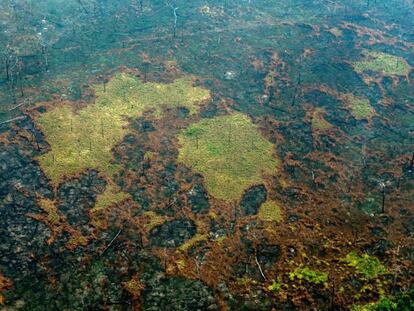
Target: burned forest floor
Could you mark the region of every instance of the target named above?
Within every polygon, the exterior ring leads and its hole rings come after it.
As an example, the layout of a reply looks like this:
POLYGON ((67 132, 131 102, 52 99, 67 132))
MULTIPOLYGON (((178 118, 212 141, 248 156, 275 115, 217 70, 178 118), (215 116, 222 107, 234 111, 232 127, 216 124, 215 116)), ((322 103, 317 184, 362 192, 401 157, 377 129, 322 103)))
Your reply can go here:
POLYGON ((0 310, 414 310, 414 98, 414 22, 398 12, 414 13, 414 5, 402 0, 368 2, 353 0, 347 6, 335 1, 291 1, 277 4, 267 0, 238 2, 194 1, 187 3, 177 1, 167 5, 162 1, 101 4, 95 1, 69 2, 59 10, 41 11, 42 6, 3 7, 4 28, 15 35, 4 49, 11 64, 0 80, 0 310))

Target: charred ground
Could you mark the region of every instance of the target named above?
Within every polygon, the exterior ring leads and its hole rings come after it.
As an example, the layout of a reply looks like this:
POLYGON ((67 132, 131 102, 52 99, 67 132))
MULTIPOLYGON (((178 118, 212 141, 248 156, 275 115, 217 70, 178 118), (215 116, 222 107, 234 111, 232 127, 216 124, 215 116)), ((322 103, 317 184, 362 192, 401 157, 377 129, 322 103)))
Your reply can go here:
MULTIPOLYGON (((343 310, 384 306, 391 310, 402 310, 402 304, 413 305, 408 293, 413 282, 414 246, 413 92, 414 41, 409 32, 411 19, 399 18, 399 28, 393 24, 401 6, 412 13, 413 7, 403 1, 375 2, 352 1, 348 6, 314 1, 270 5, 267 1, 252 1, 250 6, 194 2, 182 7, 176 37, 171 36, 171 8, 160 3, 144 3, 143 11, 126 10, 116 1, 109 7, 123 17, 115 23, 123 36, 93 28, 87 20, 77 21, 73 29, 51 43, 57 50, 49 49, 47 71, 43 53, 34 51, 39 63, 33 65, 21 47, 17 52, 24 79, 3 76, 4 119, 25 117, 3 126, 0 142, 0 301, 5 307, 25 310, 64 309, 135 309, 154 310, 174 305, 178 309, 308 310, 310 306, 322 310, 343 310), (84 167, 56 182, 39 162, 53 150, 53 142, 37 120, 57 107, 71 107, 74 114, 94 106, 99 96, 94 85, 104 88, 119 72, 131 75, 140 83, 169 84, 192 75, 191 86, 209 91, 212 95, 195 111, 184 105, 161 105, 157 114, 149 108, 124 120, 127 129, 111 147, 109 163, 118 169, 109 177, 100 166, 84 167), (180 136, 196 124, 207 124, 234 115, 243 115, 265 141, 272 145, 277 168, 246 188, 236 199, 226 200, 210 191, 206 176, 189 162, 179 160, 184 145, 180 136), (86 25, 103 39, 100 48, 86 40, 71 41, 67 38, 83 38, 86 25), (121 189, 125 196, 108 201, 108 189, 121 189), (149 28, 137 31, 138 23, 151 24, 149 28), (110 202, 102 208, 96 208, 99 201, 110 202), (23 106, 7 111, 29 99, 23 106), (150 23, 157 16, 159 25, 150 23)), ((97 16, 98 24, 110 20, 109 13, 93 13, 93 5, 86 1, 80 15, 97 16)), ((209 157, 220 155, 220 150, 210 149, 209 157)), ((199 144, 208 142, 200 136, 199 144)))

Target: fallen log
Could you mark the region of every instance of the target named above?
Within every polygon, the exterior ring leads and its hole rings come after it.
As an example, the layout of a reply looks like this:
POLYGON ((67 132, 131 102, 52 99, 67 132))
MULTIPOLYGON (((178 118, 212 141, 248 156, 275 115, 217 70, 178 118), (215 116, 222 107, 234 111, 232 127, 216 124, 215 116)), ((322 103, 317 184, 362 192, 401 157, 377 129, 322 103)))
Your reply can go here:
POLYGON ((1 122, 0 121, 0 125, 2 125, 16 121, 25 119, 28 116, 19 116, 14 118, 1 122))
POLYGON ((106 250, 110 248, 110 247, 113 243, 118 237, 120 234, 122 230, 123 229, 120 229, 115 236, 105 248, 101 253, 100 256, 102 256, 106 251, 106 250))
POLYGON ((9 112, 10 112, 28 103, 25 101, 7 110, 9 112))

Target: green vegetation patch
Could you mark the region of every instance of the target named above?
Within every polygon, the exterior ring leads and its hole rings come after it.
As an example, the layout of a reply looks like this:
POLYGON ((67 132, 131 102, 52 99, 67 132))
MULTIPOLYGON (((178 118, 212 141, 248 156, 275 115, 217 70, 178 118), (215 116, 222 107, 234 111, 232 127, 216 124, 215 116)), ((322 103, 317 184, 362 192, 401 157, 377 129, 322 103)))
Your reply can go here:
POLYGON ((129 132, 128 125, 128 118, 140 117, 145 111, 152 110, 157 116, 161 115, 163 106, 170 107, 184 106, 192 113, 195 113, 200 102, 210 97, 209 91, 198 87, 193 87, 191 79, 187 78, 179 79, 170 84, 146 83, 130 75, 124 74, 118 74, 109 81, 105 86, 95 86, 96 96, 96 102, 76 112, 69 105, 61 105, 53 108, 40 116, 37 121, 51 147, 50 151, 42 155, 38 159, 43 170, 55 186, 61 181, 63 177, 77 174, 88 168, 99 170, 102 174, 108 178, 108 186, 104 193, 97 197, 96 209, 100 209, 128 198, 127 194, 120 191, 111 180, 119 167, 112 163, 112 150, 123 138, 129 132))
POLYGON ((42 128, 47 140, 51 146, 51 150, 38 158, 43 170, 56 186, 63 176, 76 174, 87 168, 96 169, 108 176, 112 176, 117 170, 117 166, 111 163, 112 155, 112 148, 119 143, 128 131, 128 117, 139 117, 144 111, 153 109, 156 114, 160 116, 162 106, 174 107, 183 106, 189 109, 190 113, 195 113, 197 109, 197 104, 209 97, 209 92, 204 89, 192 86, 191 79, 185 78, 177 80, 170 84, 144 83, 132 76, 125 74, 119 74, 108 82, 104 91, 103 86, 96 86, 96 102, 75 113, 68 105, 59 106, 41 115, 37 121, 42 128))
POLYGON ((259 219, 260 219, 264 221, 269 221, 280 222, 282 218, 281 209, 278 203, 269 200, 269 201, 264 202, 260 207, 258 214, 259 219))
POLYGON ((311 283, 318 284, 323 284, 327 282, 328 280, 328 273, 324 272, 311 270, 309 267, 297 267, 295 270, 289 273, 289 279, 293 281, 293 280, 297 279, 300 280, 304 280, 311 283))
POLYGON ((411 67, 404 58, 381 52, 365 50, 363 53, 364 59, 353 63, 354 68, 356 72, 361 73, 367 71, 371 71, 390 76, 395 75, 403 76, 407 76, 411 70, 411 67))
POLYGON ((325 120, 324 116, 326 113, 324 109, 320 108, 316 108, 313 112, 312 115, 312 119, 311 124, 313 132, 314 131, 324 131, 328 130, 333 127, 332 126, 330 123, 325 120))
POLYGON ((204 176, 207 189, 214 197, 228 201, 236 200, 242 195, 243 191, 252 185, 262 183, 264 174, 273 174, 277 171, 278 162, 274 155, 274 145, 265 139, 257 128, 246 115, 235 113, 230 115, 203 120, 190 126, 179 135, 179 140, 181 147, 179 153, 179 161, 185 164, 204 176))
POLYGON ((353 94, 345 94, 343 97, 348 106, 349 106, 351 113, 355 119, 360 120, 367 119, 365 120, 370 120, 376 113, 375 109, 371 106, 370 102, 367 98, 354 96, 353 94))
POLYGON ((377 302, 371 303, 364 305, 358 305, 352 306, 351 311, 387 311, 398 310, 397 307, 397 303, 394 302, 388 298, 384 297, 377 302))
POLYGON ((158 116, 162 111, 162 107, 186 107, 192 115, 197 112, 200 103, 210 97, 209 91, 199 87, 194 87, 190 77, 185 77, 168 84, 148 82, 144 83, 139 79, 133 76, 126 74, 119 74, 110 80, 105 89, 101 86, 96 86, 97 106, 103 109, 107 108, 111 114, 116 108, 116 114, 122 116, 130 116, 135 117, 140 115, 146 110, 153 109, 158 116))
POLYGON ((98 195, 96 201, 96 203, 93 210, 95 212, 115 204, 120 203, 129 198, 130 198, 130 194, 120 191, 121 190, 117 186, 110 181, 107 185, 104 192, 98 195))
POLYGON ((364 254, 361 256, 354 251, 348 254, 343 260, 350 266, 354 267, 357 271, 359 273, 363 275, 367 278, 370 279, 378 277, 380 275, 387 273, 386 267, 380 262, 378 258, 364 254))
POLYGON ((272 292, 277 293, 281 290, 282 286, 282 282, 281 284, 280 280, 272 280, 272 284, 270 284, 267 288, 268 291, 272 292))

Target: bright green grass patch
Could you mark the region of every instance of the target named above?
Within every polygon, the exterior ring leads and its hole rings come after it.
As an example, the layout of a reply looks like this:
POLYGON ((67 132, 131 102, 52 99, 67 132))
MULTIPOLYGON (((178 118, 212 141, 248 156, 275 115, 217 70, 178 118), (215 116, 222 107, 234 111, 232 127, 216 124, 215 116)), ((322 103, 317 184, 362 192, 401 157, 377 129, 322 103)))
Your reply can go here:
POLYGON ((63 176, 69 176, 80 172, 88 168, 97 169, 107 175, 112 176, 117 169, 116 165, 111 164, 112 154, 111 150, 114 145, 122 139, 126 130, 122 127, 127 124, 120 116, 101 113, 94 104, 75 114, 69 106, 62 106, 49 111, 42 115, 37 121, 41 126, 44 134, 51 147, 51 150, 38 158, 41 165, 45 173, 51 180, 54 185, 57 185, 63 176))
POLYGON ((259 219, 263 220, 264 221, 269 221, 280 222, 282 218, 280 206, 275 202, 273 201, 265 201, 260 207, 258 214, 259 219))
POLYGON ((364 56, 364 60, 358 61, 353 64, 355 71, 359 73, 362 73, 369 70, 386 75, 394 75, 407 76, 411 70, 411 67, 404 58, 395 56, 393 55, 375 51, 371 51, 365 50, 363 54, 364 56))
POLYGON ((344 96, 345 100, 348 104, 352 115, 353 115, 355 119, 360 120, 366 119, 369 120, 376 114, 375 110, 371 105, 369 100, 363 97, 359 97, 355 96, 352 94, 345 94, 344 96))
POLYGON ((327 282, 328 280, 328 274, 325 272, 316 271, 312 270, 308 267, 297 267, 295 270, 289 273, 289 279, 293 281, 294 279, 304 280, 311 283, 318 284, 323 284, 327 282))
POLYGON ((76 174, 87 168, 97 169, 109 177, 117 171, 118 167, 111 163, 112 155, 112 148, 119 143, 128 131, 128 117, 139 117, 146 110, 154 110, 156 115, 160 115, 163 106, 173 107, 184 106, 192 113, 196 112, 200 101, 207 99, 210 95, 207 90, 192 86, 191 79, 185 78, 177 80, 170 84, 144 83, 132 76, 125 74, 118 74, 107 83, 105 93, 102 86, 96 86, 96 102, 77 112, 73 112, 70 106, 59 106, 41 115, 37 121, 42 128, 47 140, 51 146, 51 151, 39 157, 39 161, 45 173, 56 186, 63 176, 76 174))
POLYGON ((247 116, 239 113, 209 119, 204 119, 197 123, 191 125, 178 136, 181 147, 179 153, 179 161, 185 164, 204 176, 207 189, 214 197, 228 201, 237 200, 248 187, 262 182, 264 174, 273 174, 277 171, 278 162, 274 155, 274 146, 262 136, 258 129, 247 116))
POLYGON ((387 273, 386 267, 380 262, 378 258, 367 255, 369 254, 364 254, 361 256, 354 251, 348 254, 343 260, 350 266, 354 267, 357 271, 359 273, 363 275, 367 278, 370 279, 378 277, 380 275, 387 273))
POLYGON ((172 83, 167 84, 150 82, 144 83, 139 79, 127 74, 120 74, 111 79, 106 86, 106 92, 104 92, 103 86, 96 86, 97 106, 104 110, 108 109, 111 114, 115 107, 117 115, 134 117, 146 110, 153 109, 157 116, 161 114, 163 106, 170 107, 186 107, 192 115, 197 112, 200 102, 209 98, 210 94, 208 90, 198 87, 193 87, 192 83, 192 79, 187 77, 176 80, 172 83))

